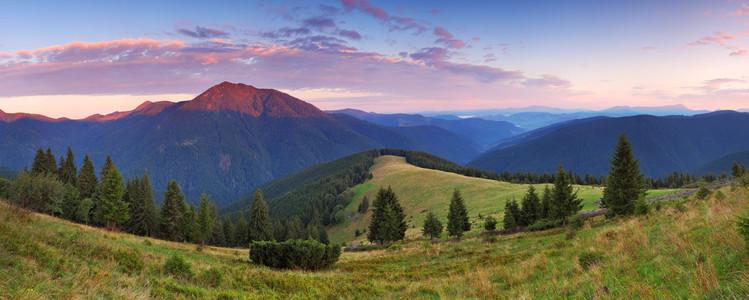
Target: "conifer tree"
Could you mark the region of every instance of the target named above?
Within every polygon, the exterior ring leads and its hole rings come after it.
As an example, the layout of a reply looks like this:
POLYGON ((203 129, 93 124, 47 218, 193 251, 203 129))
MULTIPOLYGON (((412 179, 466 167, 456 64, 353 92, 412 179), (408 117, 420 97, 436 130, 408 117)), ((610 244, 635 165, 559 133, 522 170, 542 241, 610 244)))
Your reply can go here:
POLYGON ((224 220, 222 225, 225 238, 225 246, 232 247, 236 246, 237 244, 235 238, 235 228, 233 223, 231 219, 227 216, 224 220))
POLYGON ((81 202, 77 208, 76 213, 76 221, 83 223, 87 225, 88 225, 90 221, 90 217, 91 209, 93 208, 94 204, 91 198, 84 198, 81 202))
POLYGON ((291 220, 286 222, 286 240, 302 239, 306 239, 306 231, 304 230, 302 222, 298 215, 291 220))
POLYGON ((136 189, 136 198, 132 200, 133 209, 131 209, 131 226, 130 231, 134 234, 153 237, 157 236, 161 225, 161 215, 155 203, 149 177, 147 172, 144 172, 143 178, 138 181, 134 184, 133 189, 136 189))
POLYGON ((429 236, 431 240, 436 237, 439 237, 442 232, 443 228, 442 224, 436 216, 430 211, 428 213, 424 222, 424 226, 422 232, 424 237, 429 236))
POLYGON ((732 178, 736 179, 742 176, 745 172, 745 168, 743 164, 740 165, 737 161, 734 161, 732 166, 731 169, 732 178))
POLYGON ((314 209, 313 214, 313 216, 310 222, 310 225, 314 227, 317 233, 316 241, 317 240, 324 244, 329 244, 329 242, 326 230, 324 226, 321 221, 321 218, 317 209, 314 209))
POLYGON ((62 213, 63 217, 69 220, 76 220, 76 215, 78 207, 81 201, 81 197, 78 189, 73 186, 69 184, 65 184, 63 188, 63 196, 61 204, 62 213))
POLYGON ((364 196, 361 203, 359 204, 358 208, 358 212, 362 214, 366 213, 367 210, 369 206, 369 200, 367 196, 364 196))
POLYGON ((243 211, 240 211, 236 224, 234 231, 235 231, 235 240, 236 246, 243 247, 247 247, 249 243, 249 226, 245 218, 243 211))
POLYGON ((551 189, 547 184, 544 188, 543 194, 541 200, 541 204, 539 218, 541 219, 550 218, 551 216, 551 205, 552 197, 551 199, 552 192, 551 194, 551 189))
POLYGON ((57 175, 58 171, 57 162, 55 155, 52 152, 51 148, 47 148, 46 155, 44 170, 46 173, 57 175))
POLYGON ((31 174, 34 175, 40 174, 44 172, 46 168, 46 164, 47 156, 46 156, 42 147, 40 147, 37 151, 32 164, 31 174))
POLYGON ((201 245, 205 245, 206 241, 210 238, 213 232, 214 220, 213 216, 211 214, 211 204, 213 202, 208 195, 204 192, 200 197, 198 212, 197 229, 197 239, 201 245))
POLYGON ((508 200, 505 204, 505 208, 503 220, 503 228, 506 230, 512 230, 518 226, 516 221, 516 217, 519 213, 518 203, 514 200, 508 200))
POLYGON ((176 180, 172 180, 167 183, 167 188, 164 194, 164 199, 161 206, 161 231, 160 236, 164 239, 171 241, 177 241, 178 233, 177 227, 180 221, 182 212, 181 207, 181 203, 184 202, 184 197, 176 180))
POLYGON ((84 161, 79 173, 77 183, 77 187, 81 194, 81 198, 90 198, 95 191, 98 184, 98 180, 95 173, 95 169, 92 163, 89 158, 88 153, 84 157, 84 161))
POLYGON ((449 235, 455 236, 458 240, 462 236, 463 232, 469 231, 471 225, 468 218, 466 205, 464 200, 461 195, 459 190, 455 189, 452 196, 449 206, 448 217, 447 215, 448 221, 447 228, 449 235))
POLYGON ((100 177, 100 181, 103 182, 104 182, 105 178, 106 178, 109 171, 114 165, 110 156, 111 155, 107 155, 104 165, 101 168, 100 177))
POLYGON ((541 201, 538 196, 533 186, 529 185, 527 192, 524 196, 522 200, 522 208, 520 213, 520 217, 517 221, 517 225, 522 226, 527 226, 532 224, 537 221, 540 217, 541 205, 541 201))
POLYGON ((644 175, 640 173, 639 162, 634 157, 631 144, 627 140, 625 134, 620 134, 618 143, 614 153, 610 161, 610 170, 606 186, 603 192, 603 205, 613 211, 613 215, 629 215, 634 213, 635 207, 637 200, 645 197, 644 179, 644 175))
POLYGON ((571 216, 579 212, 582 207, 582 199, 577 198, 577 192, 573 192, 573 187, 571 183, 567 178, 566 174, 561 163, 558 167, 554 185, 551 192, 550 218, 566 221, 571 216))
POLYGON ((96 204, 96 209, 94 215, 94 220, 98 223, 105 225, 108 228, 114 228, 128 221, 130 217, 128 211, 128 203, 123 201, 124 190, 123 179, 113 164, 102 185, 101 191, 98 197, 98 201, 96 204))
POLYGON ((188 204, 184 199, 180 206, 181 214, 177 227, 178 237, 178 241, 185 242, 195 242, 196 222, 195 208, 192 204, 188 204))
POLYGON ((223 225, 219 218, 218 210, 216 206, 215 201, 211 201, 210 214, 213 221, 211 237, 210 236, 209 244, 217 246, 223 246, 226 242, 226 238, 223 229, 223 225))
POLYGON ((60 178, 63 183, 70 184, 74 186, 76 185, 77 177, 77 167, 75 164, 74 155, 71 148, 69 146, 67 152, 67 156, 64 160, 61 156, 60 165, 60 178))
POLYGON ((485 219, 485 224, 484 229, 488 231, 492 231, 496 229, 497 222, 495 218, 491 216, 487 216, 485 219))
POLYGON ((404 211, 391 187, 386 190, 381 187, 376 196, 376 198, 373 202, 373 215, 369 227, 369 231, 367 237, 369 241, 378 243, 389 242, 403 239, 407 228, 404 211))
POLYGON ((284 225, 282 224, 280 220, 276 220, 273 226, 274 237, 276 241, 281 242, 286 240, 286 229, 284 225))
MULTIPOLYGON (((255 192, 253 203, 251 204, 250 215, 250 225, 249 223, 250 237, 250 241, 269 241, 274 240, 272 223, 271 223, 268 212, 268 207, 266 203, 263 199, 262 191, 259 189, 255 192)), ((315 230, 318 229, 314 226, 315 230)))

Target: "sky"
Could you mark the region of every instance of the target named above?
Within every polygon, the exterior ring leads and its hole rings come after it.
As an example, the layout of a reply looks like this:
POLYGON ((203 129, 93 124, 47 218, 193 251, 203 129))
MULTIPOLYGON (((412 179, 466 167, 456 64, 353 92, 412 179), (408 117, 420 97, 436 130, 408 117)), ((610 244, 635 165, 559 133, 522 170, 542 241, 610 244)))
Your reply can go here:
POLYGON ((540 105, 559 108, 600 110, 614 106, 658 106, 682 104, 692 109, 749 109, 749 0, 673 1, 383 1, 365 0, 317 1, 28 1, 0 2, 0 111, 38 113, 53 117, 82 118, 92 114, 131 110, 144 101, 182 101, 191 99, 212 86, 227 81, 280 90, 327 110, 352 108, 383 113, 491 109, 540 105))

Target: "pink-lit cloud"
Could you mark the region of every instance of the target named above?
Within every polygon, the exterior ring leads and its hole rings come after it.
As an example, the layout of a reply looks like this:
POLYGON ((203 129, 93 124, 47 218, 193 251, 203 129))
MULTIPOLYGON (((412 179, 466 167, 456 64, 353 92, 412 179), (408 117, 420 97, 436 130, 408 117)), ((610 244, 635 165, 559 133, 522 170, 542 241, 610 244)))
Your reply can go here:
POLYGON ((729 45, 728 42, 735 42, 739 39, 725 31, 717 31, 711 36, 704 37, 694 42, 688 43, 687 47, 697 46, 704 45, 717 45, 722 47, 730 51, 729 56, 739 57, 749 54, 749 51, 739 46, 735 45, 729 45))
POLYGON ((457 49, 461 49, 467 45, 462 41, 454 38, 454 36, 441 26, 436 26, 433 31, 434 34, 439 37, 434 43, 440 43, 450 48, 457 49))
POLYGON ((738 8, 734 11, 730 12, 729 15, 736 16, 749 15, 749 5, 745 4, 747 3, 742 3, 739 8, 738 8))
POLYGON ((345 11, 350 12, 355 11, 359 11, 371 16, 387 24, 388 24, 390 30, 404 31, 413 30, 420 32, 426 30, 426 22, 407 17, 395 16, 390 14, 383 9, 370 3, 366 0, 340 0, 345 11))
POLYGON ((730 78, 715 78, 717 79, 713 79, 706 81, 704 87, 702 87, 703 90, 708 91, 714 91, 720 89, 724 86, 728 84, 735 83, 744 83, 747 81, 745 80, 730 78))

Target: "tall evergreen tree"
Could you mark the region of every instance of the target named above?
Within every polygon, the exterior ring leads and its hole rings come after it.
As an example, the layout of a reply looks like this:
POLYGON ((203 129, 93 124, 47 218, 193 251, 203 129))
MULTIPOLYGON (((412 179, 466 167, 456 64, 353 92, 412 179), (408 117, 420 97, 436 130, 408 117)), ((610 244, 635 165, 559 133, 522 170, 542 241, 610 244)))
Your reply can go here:
POLYGON ((231 219, 227 216, 228 217, 225 217, 222 225, 225 238, 225 246, 232 247, 236 246, 237 244, 235 238, 235 227, 231 219))
POLYGON ((100 175, 100 181, 103 182, 105 178, 106 178, 109 171, 114 165, 110 155, 107 155, 104 165, 102 165, 100 175))
POLYGON ((424 226, 422 232, 424 237, 429 236, 431 240, 436 237, 439 237, 442 232, 443 228, 442 224, 436 216, 430 211, 428 213, 424 222, 424 226))
POLYGON ((52 152, 51 148, 47 148, 46 155, 44 170, 46 173, 57 175, 58 171, 57 162, 55 155, 52 152))
POLYGON ((75 187, 77 179, 77 167, 75 163, 74 155, 71 148, 69 146, 67 150, 67 155, 64 160, 61 156, 60 165, 60 178, 63 183, 71 184, 75 187))
POLYGON ((123 199, 124 191, 123 178, 113 164, 103 183, 94 214, 94 220, 98 223, 105 225, 108 228, 114 228, 124 223, 129 220, 128 205, 123 199))
POLYGON ((184 202, 184 197, 176 180, 172 180, 167 183, 167 188, 164 194, 164 199, 161 206, 161 231, 160 236, 164 239, 172 241, 176 241, 178 237, 178 231, 177 227, 179 223, 182 214, 181 203, 184 202))
POLYGON ((87 153, 84 157, 83 165, 80 170, 77 181, 77 187, 81 194, 81 198, 90 198, 95 191, 98 184, 98 180, 95 173, 95 169, 87 153))
POLYGON ((36 175, 45 172, 46 168, 46 164, 47 156, 46 156, 42 147, 40 147, 37 151, 32 164, 31 174, 36 175))
POLYGON ((64 191, 61 205, 62 213, 63 217, 69 220, 76 220, 76 213, 82 199, 79 192, 77 188, 69 184, 65 184, 63 188, 64 191))
POLYGON ((503 220, 503 228, 507 230, 512 230, 518 226, 516 220, 520 210, 519 210, 517 202, 514 200, 508 200, 505 204, 505 208, 503 220))
POLYGON ((196 225, 196 220, 195 207, 191 204, 187 204, 187 202, 183 201, 180 206, 182 212, 180 218, 177 228, 178 236, 178 241, 185 242, 195 242, 196 225))
POLYGON ((538 196, 535 189, 532 185, 529 185, 527 192, 524 196, 522 200, 522 207, 519 220, 517 222, 519 226, 527 226, 532 224, 537 221, 540 217, 541 213, 541 201, 538 196))
POLYGON ((291 220, 286 222, 286 240, 302 239, 306 239, 306 231, 305 231, 301 220, 298 215, 291 220))
POLYGON ((447 229, 449 234, 459 239, 463 233, 469 231, 471 225, 468 218, 466 205, 464 200, 459 190, 455 189, 452 196, 449 206, 448 217, 447 215, 448 220, 447 229))
POLYGON ((310 225, 315 228, 317 232, 317 236, 316 240, 324 244, 329 244, 329 241, 326 229, 322 223, 320 215, 317 209, 314 209, 313 214, 313 216, 310 222, 310 225))
POLYGON ((236 246, 243 247, 248 247, 249 243, 249 226, 246 219, 245 220, 244 212, 241 210, 235 227, 235 240, 236 246))
POLYGON ((276 241, 280 242, 286 240, 286 229, 284 225, 282 224, 280 220, 276 220, 273 226, 274 237, 276 241))
POLYGON ((361 203, 359 204, 358 208, 358 212, 362 214, 366 213, 369 207, 369 200, 367 196, 364 196, 361 203))
POLYGON ((250 232, 250 241, 269 241, 274 240, 272 223, 271 222, 268 213, 268 207, 266 203, 263 199, 262 191, 259 189, 255 192, 253 203, 251 204, 250 215, 250 222, 249 226, 250 232))
POLYGON ((573 187, 571 183, 567 178, 566 174, 563 169, 563 167, 560 163, 555 178, 554 186, 551 191, 550 217, 554 219, 566 221, 571 216, 579 212, 582 207, 582 199, 577 198, 577 192, 573 192, 573 187))
POLYGON ((81 202, 77 208, 76 212, 76 216, 75 220, 84 224, 88 225, 90 221, 91 209, 93 208, 94 204, 91 198, 84 198, 81 202))
POLYGON ((552 195, 551 189, 547 184, 544 188, 541 200, 541 204, 540 213, 539 217, 542 219, 549 218, 551 217, 551 203, 552 199, 551 195, 552 195))
POLYGON ((130 231, 134 234, 153 237, 157 236, 161 225, 161 216, 158 208, 155 203, 149 177, 146 171, 143 176, 133 188, 137 189, 136 198, 132 201, 133 209, 131 209, 131 223, 130 231))
POLYGON ((608 177, 607 184, 603 192, 603 205, 612 210, 614 215, 629 215, 634 213, 636 203, 638 199, 645 197, 644 176, 640 171, 639 162, 634 157, 631 144, 627 140, 625 134, 620 134, 618 143, 614 153, 610 161, 610 171, 608 177))
POLYGON ((200 201, 198 210, 197 231, 197 239, 201 245, 205 245, 206 241, 210 238, 213 232, 214 220, 213 216, 211 214, 211 203, 213 203, 209 196, 204 193, 200 197, 200 201))
POLYGON ((373 202, 373 215, 369 227, 368 237, 368 241, 381 243, 404 239, 407 226, 404 211, 391 187, 386 190, 381 187, 376 196, 376 198, 373 202))
POLYGON ((742 176, 745 172, 745 168, 743 164, 740 164, 736 161, 734 161, 732 165, 731 172, 733 178, 736 179, 742 176))
POLYGON ((215 201, 211 201, 210 214, 213 220, 212 231, 211 236, 209 242, 210 245, 221 246, 225 245, 226 239, 223 229, 223 225, 220 220, 218 210, 216 206, 215 201))

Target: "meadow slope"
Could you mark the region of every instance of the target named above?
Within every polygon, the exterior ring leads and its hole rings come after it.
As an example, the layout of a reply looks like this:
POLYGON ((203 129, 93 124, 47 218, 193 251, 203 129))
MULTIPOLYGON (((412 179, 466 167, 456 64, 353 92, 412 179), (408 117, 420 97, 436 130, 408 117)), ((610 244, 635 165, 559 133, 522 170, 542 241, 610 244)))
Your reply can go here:
MULTIPOLYGON (((404 207, 409 229, 406 233, 407 238, 420 236, 427 210, 434 213, 446 225, 449 202, 454 189, 459 189, 466 202, 472 227, 467 236, 476 236, 483 231, 483 217, 491 215, 500 220, 504 214, 504 205, 507 200, 514 199, 520 202, 528 188, 528 184, 517 184, 465 176, 447 172, 417 167, 407 163, 403 157, 385 155, 375 159, 375 164, 371 170, 374 178, 353 188, 356 193, 351 202, 345 209, 347 219, 342 223, 329 228, 328 232, 332 242, 365 243, 366 235, 355 237, 356 228, 362 231, 367 228, 371 219, 371 209, 364 214, 357 213, 358 206, 365 196, 371 203, 380 187, 391 187, 404 207)), ((578 196, 583 199, 583 211, 599 208, 594 202, 602 197, 602 188, 590 186, 575 186, 578 196)), ((674 190, 653 190, 648 193, 649 198, 674 192, 674 190)), ((542 195, 545 184, 534 184, 537 192, 542 195)))

